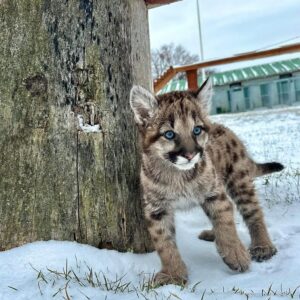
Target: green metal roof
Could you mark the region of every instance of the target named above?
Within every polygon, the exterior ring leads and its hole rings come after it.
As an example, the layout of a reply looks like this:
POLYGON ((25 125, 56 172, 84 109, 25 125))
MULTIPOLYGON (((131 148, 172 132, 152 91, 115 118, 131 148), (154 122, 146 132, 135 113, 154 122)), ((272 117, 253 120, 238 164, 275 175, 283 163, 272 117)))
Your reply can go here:
MULTIPOLYGON (((300 71, 300 58, 296 58, 288 60, 259 65, 242 68, 218 73, 212 74, 213 85, 218 86, 227 85, 236 82, 251 80, 262 78, 278 75, 285 73, 289 73, 297 71, 300 71)), ((159 93, 160 94, 166 93, 171 91, 180 90, 187 90, 187 80, 175 80, 170 81, 159 93)), ((199 86, 201 83, 201 78, 198 78, 199 86)))

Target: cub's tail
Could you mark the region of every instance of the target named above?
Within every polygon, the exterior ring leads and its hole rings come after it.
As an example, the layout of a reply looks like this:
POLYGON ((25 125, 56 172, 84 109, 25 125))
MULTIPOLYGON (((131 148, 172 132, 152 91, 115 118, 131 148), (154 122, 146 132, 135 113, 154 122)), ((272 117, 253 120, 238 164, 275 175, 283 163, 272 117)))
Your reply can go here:
POLYGON ((255 177, 257 177, 261 176, 275 172, 283 171, 284 167, 281 163, 275 162, 270 162, 268 163, 256 163, 255 177))

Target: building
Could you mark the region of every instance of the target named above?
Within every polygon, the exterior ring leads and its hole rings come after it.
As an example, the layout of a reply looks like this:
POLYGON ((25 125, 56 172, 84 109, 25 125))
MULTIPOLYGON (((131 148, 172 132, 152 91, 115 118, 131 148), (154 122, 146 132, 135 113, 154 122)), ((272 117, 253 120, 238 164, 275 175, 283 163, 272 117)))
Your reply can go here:
MULTIPOLYGON (((212 114, 231 112, 238 112, 256 109, 261 107, 270 108, 282 105, 293 105, 300 104, 300 58, 293 59, 248 67, 213 74, 212 77, 214 89, 214 94, 212 102, 212 114)), ((187 80, 171 80, 160 92, 160 94, 176 90, 187 90, 187 80)), ((199 86, 201 83, 201 78, 198 78, 199 86)))

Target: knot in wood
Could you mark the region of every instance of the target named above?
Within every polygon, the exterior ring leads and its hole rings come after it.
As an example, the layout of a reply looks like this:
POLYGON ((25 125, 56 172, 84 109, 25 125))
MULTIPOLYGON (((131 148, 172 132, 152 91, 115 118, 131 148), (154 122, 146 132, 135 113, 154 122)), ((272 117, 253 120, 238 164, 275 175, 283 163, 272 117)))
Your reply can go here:
POLYGON ((36 74, 36 75, 28 77, 24 81, 26 89, 30 92, 32 96, 38 96, 43 95, 46 93, 47 93, 48 86, 48 82, 44 74, 36 74))

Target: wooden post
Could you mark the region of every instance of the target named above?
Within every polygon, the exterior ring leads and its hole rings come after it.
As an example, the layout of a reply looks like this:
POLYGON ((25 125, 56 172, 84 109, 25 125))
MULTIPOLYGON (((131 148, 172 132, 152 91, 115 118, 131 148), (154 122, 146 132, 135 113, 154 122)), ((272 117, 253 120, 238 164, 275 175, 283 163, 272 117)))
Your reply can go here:
POLYGON ((38 240, 73 240, 103 248, 111 248, 123 251, 144 252, 152 248, 143 215, 139 184, 139 152, 137 142, 137 133, 129 103, 129 93, 133 84, 139 84, 150 90, 151 74, 149 36, 146 3, 140 0, 104 1, 12 0, 0 2, 0 213, 0 251, 38 240), (79 117, 85 125, 97 125, 101 129, 93 133, 88 133, 80 129, 79 117))
POLYGON ((188 83, 188 89, 193 90, 197 90, 198 88, 198 81, 197 70, 190 70, 186 72, 187 79, 188 83))

